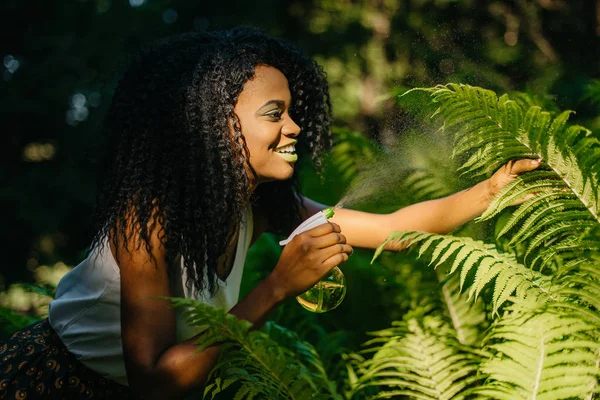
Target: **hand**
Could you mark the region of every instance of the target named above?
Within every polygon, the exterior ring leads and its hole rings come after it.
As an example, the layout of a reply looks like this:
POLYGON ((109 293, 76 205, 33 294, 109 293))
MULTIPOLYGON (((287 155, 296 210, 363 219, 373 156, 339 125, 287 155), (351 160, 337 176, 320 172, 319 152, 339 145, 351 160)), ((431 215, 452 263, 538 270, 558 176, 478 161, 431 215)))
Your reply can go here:
MULTIPOLYGON (((519 175, 525 172, 531 171, 539 167, 542 159, 523 159, 516 161, 510 161, 502 167, 496 171, 488 181, 488 191, 490 200, 495 198, 505 186, 511 182, 519 175)), ((512 204, 515 205, 520 204, 533 195, 529 195, 512 204)))
POLYGON ((345 236, 341 234, 340 225, 330 222, 309 230, 298 235, 284 247, 278 263, 269 277, 274 289, 278 293, 280 298, 285 299, 296 296, 312 287, 334 267, 348 260, 349 254, 353 251, 351 246, 347 244, 345 236))

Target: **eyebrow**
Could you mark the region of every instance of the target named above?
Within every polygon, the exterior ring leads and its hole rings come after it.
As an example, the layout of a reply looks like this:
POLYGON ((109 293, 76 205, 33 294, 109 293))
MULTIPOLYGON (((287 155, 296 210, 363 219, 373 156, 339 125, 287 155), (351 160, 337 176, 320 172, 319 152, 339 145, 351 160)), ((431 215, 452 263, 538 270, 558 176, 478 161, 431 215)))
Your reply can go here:
POLYGON ((274 104, 281 108, 284 108, 285 106, 285 102, 282 100, 269 100, 258 109, 260 110, 267 106, 274 104))

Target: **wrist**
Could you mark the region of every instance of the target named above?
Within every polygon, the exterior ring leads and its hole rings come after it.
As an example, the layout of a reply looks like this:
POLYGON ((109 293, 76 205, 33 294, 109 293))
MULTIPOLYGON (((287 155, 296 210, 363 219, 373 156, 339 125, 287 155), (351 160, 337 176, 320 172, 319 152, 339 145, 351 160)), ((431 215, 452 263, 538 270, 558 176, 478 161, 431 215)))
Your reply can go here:
POLYGON ((266 294, 273 306, 276 306, 283 302, 287 297, 283 289, 280 284, 280 280, 272 273, 260 283, 261 289, 266 294))
POLYGON ((482 201, 486 208, 487 208, 496 195, 490 178, 489 178, 479 183, 483 186, 482 201))

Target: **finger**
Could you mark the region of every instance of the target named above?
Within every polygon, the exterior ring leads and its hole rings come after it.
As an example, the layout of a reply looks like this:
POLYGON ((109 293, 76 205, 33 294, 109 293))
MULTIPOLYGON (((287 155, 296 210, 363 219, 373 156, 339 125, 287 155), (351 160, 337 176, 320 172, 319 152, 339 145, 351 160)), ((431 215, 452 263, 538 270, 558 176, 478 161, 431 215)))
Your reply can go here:
POLYGON ((530 171, 538 168, 541 163, 541 159, 523 159, 510 163, 509 173, 513 175, 518 175, 522 173, 530 171))
POLYGON ((329 234, 333 232, 337 232, 337 233, 341 232, 341 228, 337 224, 332 222, 328 222, 328 223, 323 224, 304 232, 313 237, 317 237, 329 234))
POLYGON ((521 199, 521 203, 529 200, 533 198, 538 194, 536 193, 531 193, 527 195, 521 199))
POLYGON ((343 253, 348 255, 348 257, 353 250, 352 246, 351 246, 347 244, 343 244, 339 243, 341 244, 336 244, 322 250, 322 254, 323 258, 325 261, 330 258, 335 256, 337 254, 341 254, 343 253))
POLYGON ((346 237, 342 234, 337 232, 333 232, 316 238, 312 240, 316 248, 321 249, 329 247, 333 245, 340 244, 346 244, 346 237))
POLYGON ((322 265, 323 269, 325 269, 328 271, 334 267, 338 266, 346 262, 349 258, 349 254, 345 252, 343 253, 337 253, 330 257, 326 260, 324 262, 322 265))
POLYGON ((538 194, 536 193, 530 193, 522 198, 511 203, 511 205, 519 205, 533 198, 538 194))

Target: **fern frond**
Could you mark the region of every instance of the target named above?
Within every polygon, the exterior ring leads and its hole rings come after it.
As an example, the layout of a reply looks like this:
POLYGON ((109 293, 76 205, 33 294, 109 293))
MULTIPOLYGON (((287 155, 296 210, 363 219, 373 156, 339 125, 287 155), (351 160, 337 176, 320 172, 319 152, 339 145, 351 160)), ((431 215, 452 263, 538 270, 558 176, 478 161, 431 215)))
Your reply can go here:
POLYGON ((405 178, 402 182, 406 192, 410 193, 412 197, 416 202, 438 198, 446 196, 451 193, 447 184, 428 171, 421 169, 416 169, 405 178))
POLYGON ((311 377, 319 387, 327 388, 328 394, 332 398, 338 398, 335 383, 329 380, 328 376, 320 357, 315 348, 308 343, 300 339, 296 333, 288 329, 282 327, 272 322, 267 322, 262 330, 265 333, 275 342, 280 346, 289 349, 299 360, 303 364, 311 371, 311 377))
POLYGON ((586 319, 591 323, 595 323, 599 328, 598 336, 600 336, 600 271, 597 264, 593 264, 586 260, 582 260, 565 267, 555 279, 556 295, 564 299, 560 304, 556 304, 555 307, 561 308, 569 308, 582 319, 586 319))
POLYGON ((533 197, 525 202, 522 207, 515 211, 499 232, 497 237, 501 237, 513 228, 526 217, 526 219, 521 224, 519 229, 512 237, 511 244, 522 240, 523 236, 533 229, 539 226, 538 221, 542 217, 551 213, 581 208, 581 203, 577 200, 570 199, 568 196, 560 192, 550 191, 548 192, 538 193, 533 197), (553 203, 549 200, 561 200, 553 203))
POLYGON ((492 91, 460 84, 450 84, 428 89, 415 89, 429 92, 433 102, 439 105, 433 115, 443 118, 443 127, 455 135, 455 156, 467 157, 460 169, 464 173, 476 175, 487 174, 508 161, 520 158, 541 158, 544 162, 538 170, 522 175, 505 187, 478 220, 488 220, 527 195, 534 194, 534 199, 522 203, 498 236, 514 233, 508 246, 527 241, 524 262, 531 268, 555 268, 560 264, 581 256, 581 250, 600 248, 600 238, 581 235, 586 229, 600 226, 600 142, 587 128, 567 124, 572 111, 565 111, 556 115, 544 110, 533 102, 524 100, 521 95, 518 102, 505 95, 499 97, 492 91))
POLYGON ((565 186, 563 182, 556 178, 552 172, 540 169, 517 177, 504 188, 492 201, 489 206, 479 218, 481 220, 486 220, 492 218, 507 207, 529 194, 543 194, 555 192, 564 191, 565 186))
POLYGON ((522 111, 518 104, 505 95, 498 98, 493 91, 471 87, 467 85, 450 84, 428 89, 417 89, 431 93, 432 101, 440 105, 434 114, 444 118, 443 126, 447 130, 454 127, 456 148, 453 156, 461 156, 466 155, 475 149, 479 150, 479 156, 488 163, 478 165, 478 169, 473 169, 474 175, 487 174, 492 172, 506 161, 500 148, 510 149, 511 154, 523 158, 532 157, 534 152, 517 139, 519 128, 523 124, 524 116, 522 111))
POLYGON ((200 349, 219 343, 222 350, 209 378, 210 382, 205 389, 205 396, 209 395, 213 397, 226 389, 234 382, 238 386, 235 398, 245 399, 264 398, 299 399, 307 399, 317 397, 327 399, 341 399, 333 383, 328 380, 317 354, 309 344, 299 341, 295 334, 273 324, 267 325, 266 332, 258 331, 249 331, 250 323, 195 300, 171 298, 172 305, 185 308, 183 315, 190 325, 207 328, 197 341, 200 349))
MULTIPOLYGON (((577 236, 577 231, 572 231, 575 235, 561 237, 560 240, 549 242, 550 246, 548 246, 543 250, 529 263, 532 269, 535 268, 542 271, 550 261, 554 260, 563 264, 567 260, 575 260, 588 253, 596 253, 600 252, 600 242, 597 240, 583 240, 577 236), (536 265, 539 261, 539 266, 536 265)), ((584 232, 579 234, 585 236, 586 232, 584 232)))
MULTIPOLYGON (((459 285, 459 281, 455 275, 451 275, 441 287, 441 294, 449 321, 454 329, 457 340, 460 344, 470 346, 474 345, 478 342, 480 333, 486 320, 486 316, 480 299, 470 304, 466 295, 460 292, 459 285)), ((441 269, 437 269, 438 280, 443 280, 446 278, 441 271, 441 269)))
POLYGON ((529 269, 517 262, 513 254, 501 253, 493 246, 470 238, 447 236, 415 231, 400 231, 392 233, 376 251, 373 260, 382 252, 385 245, 389 242, 401 242, 406 244, 410 247, 419 246, 419 257, 426 254, 430 261, 430 265, 434 264, 438 265, 447 261, 450 266, 450 275, 460 268, 460 289, 464 287, 468 273, 476 266, 476 273, 469 291, 469 298, 474 297, 475 299, 487 284, 494 281, 494 289, 492 302, 494 314, 515 291, 520 298, 530 298, 544 303, 550 295, 550 278, 529 269))
POLYGON ((597 365, 600 344, 590 335, 597 327, 570 315, 550 310, 521 313, 516 306, 511 313, 500 319, 494 327, 487 339, 487 348, 492 356, 481 364, 481 372, 489 376, 485 384, 472 390, 476 394, 502 400, 582 398, 590 394, 590 388, 595 387, 599 371, 597 365))
POLYGON ((515 100, 519 106, 523 109, 527 110, 534 106, 536 106, 548 111, 553 115, 554 115, 560 111, 554 102, 553 99, 546 95, 542 95, 526 93, 517 91, 513 91, 509 93, 509 97, 515 100))
POLYGON ((386 398, 404 395, 412 398, 441 400, 462 398, 461 394, 464 390, 483 378, 475 373, 479 360, 477 355, 463 350, 441 318, 437 316, 426 316, 417 318, 412 317, 403 322, 395 323, 395 327, 373 333, 379 338, 366 344, 369 345, 376 344, 377 351, 372 359, 364 363, 355 393, 359 393, 373 386, 381 388, 376 398, 386 398))
POLYGON ((571 213, 559 213, 553 216, 553 218, 548 217, 548 219, 552 219, 554 223, 548 226, 544 231, 539 233, 530 243, 525 252, 525 259, 546 242, 552 240, 555 246, 564 238, 569 238, 571 234, 577 234, 578 231, 588 228, 594 227, 596 223, 585 219, 572 219, 564 222, 560 222, 563 215, 567 218, 576 218, 579 216, 576 212, 569 215, 571 213))
POLYGON ((359 167, 356 160, 371 161, 374 159, 377 150, 372 142, 359 133, 338 127, 333 128, 334 138, 334 145, 331 150, 330 154, 330 158, 335 169, 344 182, 348 183, 355 177, 358 171, 359 167))
MULTIPOLYGON (((511 155, 515 155, 514 149, 522 148, 521 157, 526 158, 535 154, 543 159, 583 203, 596 220, 600 221, 600 212, 598 176, 600 172, 600 142, 592 136, 590 131, 580 126, 567 126, 567 121, 571 111, 566 111, 553 118, 551 114, 537 106, 523 108, 516 102, 505 95, 498 98, 494 92, 480 88, 457 84, 450 84, 428 89, 417 89, 431 93, 432 101, 440 105, 434 114, 444 117, 444 127, 456 127, 457 155, 477 149, 483 144, 495 141, 501 143, 501 147, 512 148, 511 155)), ((501 164, 514 157, 508 157, 499 148, 481 154, 488 162, 488 166, 481 166, 488 172, 494 171, 489 165, 501 164)))

